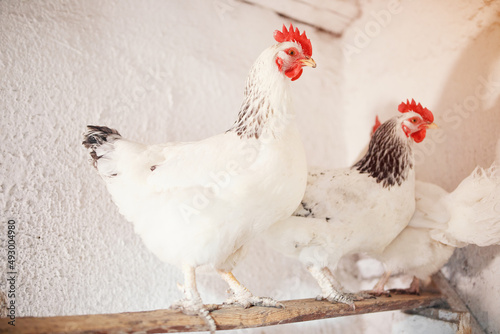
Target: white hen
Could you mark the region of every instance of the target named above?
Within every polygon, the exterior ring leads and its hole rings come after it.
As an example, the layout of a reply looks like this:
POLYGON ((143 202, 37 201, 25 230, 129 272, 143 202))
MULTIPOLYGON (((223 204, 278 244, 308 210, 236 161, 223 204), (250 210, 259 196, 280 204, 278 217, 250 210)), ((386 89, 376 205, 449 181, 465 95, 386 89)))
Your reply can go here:
POLYGON ((237 121, 231 129, 224 133, 198 142, 170 143, 159 145, 145 145, 124 139, 117 131, 105 127, 89 126, 83 143, 90 151, 94 165, 103 179, 121 213, 131 222, 149 250, 164 261, 181 267, 185 280, 183 290, 186 298, 176 306, 185 312, 202 316, 213 332, 216 326, 203 304, 196 287, 195 268, 202 265, 212 265, 229 285, 234 295, 227 303, 237 303, 245 307, 252 305, 281 306, 270 298, 255 297, 233 277, 231 271, 246 245, 253 237, 277 221, 291 215, 301 200, 305 189, 307 174, 305 155, 290 103, 289 82, 300 78, 303 66, 315 67, 310 40, 291 25, 289 30, 275 31, 274 37, 278 43, 265 50, 257 59, 250 71, 245 90, 245 96, 237 121))
POLYGON ((424 139, 426 129, 434 123, 431 111, 413 103, 402 103, 399 109, 406 112, 387 121, 379 127, 372 137, 368 151, 364 157, 351 168, 332 170, 310 170, 305 197, 293 217, 272 226, 266 234, 266 239, 272 247, 285 254, 299 259, 316 279, 322 289, 322 295, 318 297, 333 302, 341 302, 353 305, 351 297, 341 292, 328 266, 336 267, 339 260, 345 255, 363 252, 381 252, 407 225, 415 209, 413 141, 419 142, 424 139))
POLYGON ((448 262, 456 247, 461 247, 471 244, 486 246, 500 244, 500 173, 498 169, 500 164, 500 140, 497 146, 496 161, 487 169, 478 167, 458 185, 456 189, 450 193, 435 184, 416 181, 416 210, 407 228, 380 254, 376 258, 383 262, 387 271, 374 288, 375 292, 382 293, 391 273, 402 273, 415 276, 409 288, 403 291, 411 293, 419 293, 420 280, 427 280, 430 276, 438 271, 448 262))

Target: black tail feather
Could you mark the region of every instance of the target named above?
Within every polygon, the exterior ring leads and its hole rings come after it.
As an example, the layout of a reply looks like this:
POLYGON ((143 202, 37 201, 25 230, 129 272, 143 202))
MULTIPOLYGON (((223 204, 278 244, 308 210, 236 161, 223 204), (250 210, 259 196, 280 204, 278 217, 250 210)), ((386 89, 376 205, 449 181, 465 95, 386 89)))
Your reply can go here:
POLYGON ((92 159, 93 166, 97 169, 97 160, 101 157, 96 154, 95 149, 100 146, 105 142, 108 142, 109 137, 115 139, 121 136, 117 130, 102 126, 87 125, 87 131, 84 135, 84 139, 82 145, 86 148, 90 150, 90 155, 92 159))
POLYGON ((108 141, 107 139, 109 135, 121 136, 117 130, 102 126, 98 126, 88 125, 87 127, 87 131, 84 135, 84 141, 81 143, 87 148, 93 148, 102 145, 102 143, 108 141))

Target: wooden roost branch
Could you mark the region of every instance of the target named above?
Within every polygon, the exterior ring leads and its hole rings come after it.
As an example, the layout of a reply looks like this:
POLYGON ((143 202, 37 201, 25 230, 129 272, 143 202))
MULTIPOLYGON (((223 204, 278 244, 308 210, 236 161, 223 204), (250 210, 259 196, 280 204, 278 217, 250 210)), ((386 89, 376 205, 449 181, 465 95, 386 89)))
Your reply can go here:
MULTIPOLYGON (((361 314, 397 310, 407 310, 422 307, 428 307, 442 302, 442 296, 438 293, 424 292, 420 296, 404 295, 394 295, 390 297, 381 297, 355 302, 356 310, 344 304, 333 304, 326 301, 317 301, 313 299, 307 299, 284 301, 285 309, 259 307, 252 307, 246 310, 236 306, 225 307, 211 313, 217 325, 217 330, 237 329, 259 327, 361 314)), ((46 317, 28 317, 16 318, 16 327, 8 325, 6 319, 0 323, 0 333, 98 333, 102 334, 115 333, 168 333, 202 331, 206 331, 207 327, 203 321, 196 316, 188 316, 177 311, 167 310, 110 314, 46 317)))

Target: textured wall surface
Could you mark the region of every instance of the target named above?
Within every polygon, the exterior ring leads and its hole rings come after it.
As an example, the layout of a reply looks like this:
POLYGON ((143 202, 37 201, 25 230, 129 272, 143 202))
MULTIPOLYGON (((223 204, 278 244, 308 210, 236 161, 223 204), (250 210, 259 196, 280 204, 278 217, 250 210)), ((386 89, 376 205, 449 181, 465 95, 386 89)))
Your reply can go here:
MULTIPOLYGON (((175 284, 182 279, 179 269, 160 262, 146 250, 130 225, 119 214, 99 177, 91 167, 80 140, 86 124, 100 124, 117 128, 125 137, 147 143, 197 140, 229 129, 238 112, 248 69, 262 50, 273 43, 272 31, 289 21, 264 8, 235 1, 132 1, 53 1, 44 3, 0 0, 0 204, 4 211, 3 221, 13 217, 17 225, 18 272, 17 301, 19 317, 133 311, 165 308, 182 296, 175 284)), ((431 133, 419 153, 418 178, 431 181, 451 190, 477 165, 490 165, 496 139, 500 136, 500 5, 494 1, 360 1, 360 16, 340 37, 299 24, 312 40, 317 69, 308 69, 293 85, 295 106, 310 165, 347 166, 367 142, 375 114, 388 119, 402 99, 414 97, 434 112, 441 130, 431 133)), ((487 248, 469 247, 456 252, 446 271, 484 327, 493 333, 500 331, 500 288, 497 277, 500 272, 500 246, 487 248)), ((234 273, 256 294, 283 299, 312 297, 320 291, 301 266, 257 244, 234 273)), ((331 332, 335 329, 352 333, 390 333, 391 319, 402 320, 393 313, 388 313, 245 331, 245 333, 331 332)), ((210 269, 199 269, 199 289, 205 302, 221 302, 225 297, 226 286, 210 269)), ((341 271, 347 288, 354 290, 360 287, 358 267, 346 260, 341 271)), ((363 287, 372 284, 379 267, 368 271, 363 287)), ((2 222, 0 257, 5 258, 5 226, 2 222)), ((401 332, 401 321, 394 331, 401 332)))

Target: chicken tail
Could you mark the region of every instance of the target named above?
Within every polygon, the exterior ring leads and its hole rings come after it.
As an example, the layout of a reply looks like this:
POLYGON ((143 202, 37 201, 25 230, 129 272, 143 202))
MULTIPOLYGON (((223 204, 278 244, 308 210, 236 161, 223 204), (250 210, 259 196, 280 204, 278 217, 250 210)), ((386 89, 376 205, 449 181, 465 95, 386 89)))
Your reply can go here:
POLYGON ((105 163, 108 159, 109 161, 114 150, 114 141, 122 137, 117 130, 102 126, 97 126, 87 125, 87 131, 84 135, 84 139, 82 145, 89 150, 93 165, 99 172, 102 176, 113 176, 117 173, 104 167, 109 166, 109 164, 105 163))
POLYGON ((469 244, 475 244, 479 246, 486 246, 500 244, 500 170, 497 164, 493 163, 490 168, 485 169, 478 167, 466 178, 462 181, 456 189, 449 195, 448 202, 451 215, 447 230, 440 233, 436 231, 431 232, 434 239, 456 247, 460 247, 469 244))

